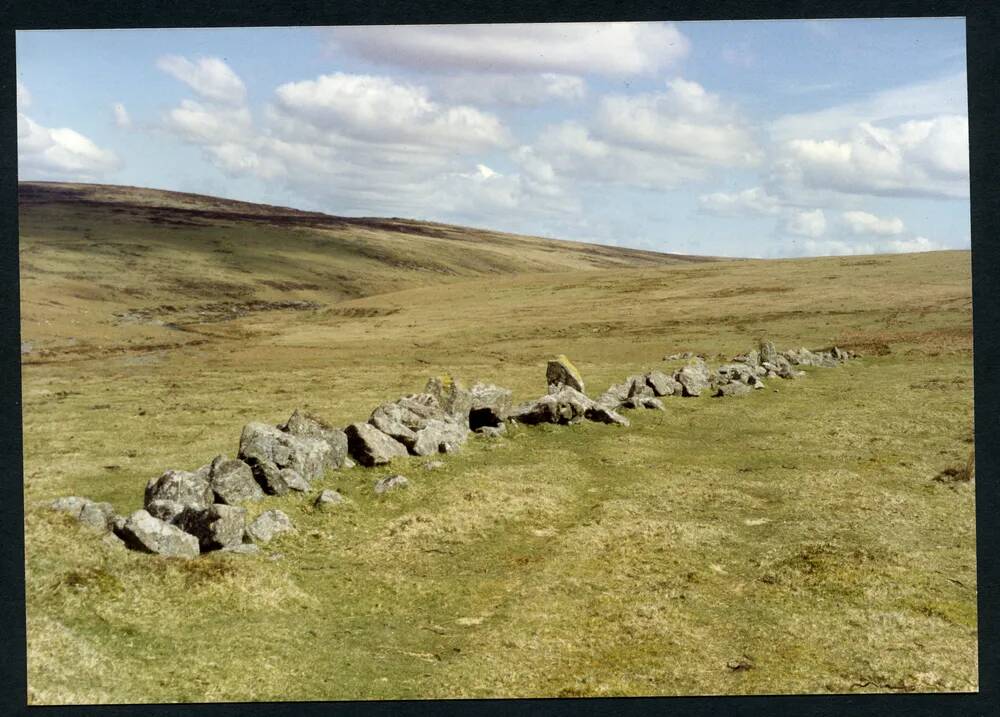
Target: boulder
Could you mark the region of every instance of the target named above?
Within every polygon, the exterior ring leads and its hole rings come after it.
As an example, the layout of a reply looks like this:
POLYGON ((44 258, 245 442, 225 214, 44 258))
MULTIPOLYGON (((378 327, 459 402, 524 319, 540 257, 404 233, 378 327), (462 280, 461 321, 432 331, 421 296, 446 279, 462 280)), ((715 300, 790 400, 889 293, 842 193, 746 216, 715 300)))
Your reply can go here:
POLYGON ((471 430, 476 431, 484 427, 500 427, 506 419, 512 408, 512 390, 491 384, 477 382, 469 390, 472 401, 469 416, 469 425, 471 430))
POLYGON ((758 348, 760 363, 769 362, 774 363, 775 359, 779 354, 773 342, 769 341, 761 341, 758 348))
POLYGON ((341 494, 335 490, 325 489, 317 497, 314 502, 314 506, 321 509, 329 509, 343 503, 344 500, 341 494))
POLYGON ((564 386, 553 394, 548 394, 536 400, 522 404, 512 411, 511 418, 516 421, 528 425, 535 425, 543 423, 564 424, 574 423, 584 419, 611 424, 628 425, 628 421, 617 413, 605 403, 596 402, 570 386, 564 386))
POLYGON ((397 457, 405 457, 408 453, 406 447, 398 441, 387 435, 369 423, 357 423, 349 425, 345 430, 348 440, 350 455, 362 465, 368 467, 385 464, 397 457))
POLYGON ((643 397, 639 399, 642 408, 664 411, 666 406, 656 397, 643 397))
POLYGON ((205 507, 212 504, 214 495, 207 476, 200 472, 191 472, 172 470, 168 470, 158 478, 152 479, 148 482, 145 491, 144 505, 148 506, 153 500, 172 500, 186 506, 205 507))
POLYGON ((265 512, 260 515, 246 527, 246 535, 256 543, 268 543, 277 536, 281 534, 294 531, 294 526, 288 516, 281 510, 273 509, 265 512))
POLYGON ((115 514, 113 507, 110 503, 104 502, 100 503, 89 501, 83 507, 78 517, 79 521, 87 526, 100 531, 105 531, 110 530, 115 514))
POLYGON ((425 427, 416 432, 416 437, 409 449, 415 455, 424 456, 436 453, 448 453, 456 451, 466 442, 468 435, 468 429, 465 424, 461 424, 450 420, 445 421, 434 419, 428 421, 425 427))
POLYGON ((250 465, 239 459, 229 460, 220 455, 211 464, 209 476, 209 482, 214 495, 214 502, 229 505, 236 505, 246 502, 255 501, 263 498, 264 493, 255 479, 250 465))
POLYGON ((152 516, 145 510, 138 510, 131 514, 125 521, 120 530, 116 530, 116 535, 124 541, 127 547, 139 551, 156 554, 167 557, 194 558, 200 554, 198 538, 189 534, 177 527, 152 516))
POLYGON ((497 426, 483 426, 476 432, 480 435, 487 438, 501 438, 506 431, 506 424, 501 424, 497 426))
POLYGON ((454 420, 463 424, 468 424, 469 416, 473 403, 472 395, 460 382, 449 375, 445 375, 430 378, 427 383, 424 392, 433 395, 439 407, 454 420))
POLYGON ((51 509, 69 514, 72 517, 78 519, 84 507, 93 502, 86 498, 75 496, 68 496, 56 499, 50 505, 51 509))
POLYGON ((632 385, 630 381, 613 385, 596 399, 596 403, 613 411, 621 407, 624 402, 629 398, 629 394, 632 385))
POLYGON ((661 371, 653 370, 645 376, 646 383, 652 390, 655 396, 659 397, 668 396, 680 393, 682 389, 681 385, 671 377, 661 371))
POLYGON ((175 519, 173 524, 197 538, 201 551, 205 552, 238 545, 242 543, 246 525, 246 510, 242 508, 223 504, 213 504, 206 508, 186 508, 175 519))
POLYGON ((324 460, 324 468, 337 469, 344 467, 348 449, 347 438, 344 431, 331 427, 320 418, 296 409, 281 428, 285 432, 297 438, 305 438, 324 442, 328 448, 324 460))
POLYGON ((445 467, 445 463, 439 460, 433 460, 427 462, 423 464, 423 468, 429 471, 438 470, 445 467))
POLYGON ((146 510, 154 517, 168 523, 173 523, 178 516, 186 509, 185 505, 176 501, 165 499, 158 499, 149 502, 146 506, 146 510))
POLYGON ((376 494, 382 494, 389 491, 408 487, 409 482, 403 475, 393 475, 381 479, 376 482, 374 486, 374 490, 376 494))
POLYGON ((721 384, 716 387, 715 397, 734 396, 743 396, 751 393, 754 389, 750 386, 744 383, 737 381, 721 384))
POLYGON ((838 361, 843 362, 847 361, 850 357, 849 352, 843 350, 836 346, 834 346, 831 351, 832 357, 838 361))
POLYGON ((761 360, 759 350, 751 350, 745 354, 739 355, 733 358, 733 361, 746 364, 752 367, 759 367, 761 360))
POLYGON ((625 417, 621 415, 614 410, 602 404, 595 402, 595 404, 586 410, 585 416, 588 420, 613 425, 619 425, 627 427, 630 425, 630 421, 625 417))
POLYGON ((301 492, 308 492, 310 489, 310 483, 296 471, 290 468, 282 468, 279 472, 281 478, 284 482, 288 489, 301 492))
POLYGON ((241 435, 238 458, 253 467, 255 463, 271 462, 278 468, 291 468, 308 480, 321 478, 329 461, 331 447, 325 440, 305 436, 299 437, 286 432, 275 426, 255 422, 245 425, 241 435))
POLYGON ((560 355, 553 359, 548 361, 546 372, 546 380, 549 387, 549 392, 553 393, 566 386, 581 392, 585 392, 584 382, 578 370, 565 355, 560 355))
POLYGON ((403 397, 394 402, 381 405, 374 410, 369 419, 370 423, 382 432, 409 447, 416 441, 416 432, 427 426, 428 422, 432 420, 444 421, 454 419, 441 408, 434 394, 424 393, 403 397))
POLYGON ((699 397, 702 391, 708 389, 710 382, 710 376, 707 364, 701 358, 694 358, 688 364, 677 371, 674 378, 682 386, 682 395, 686 397, 699 397))
POLYGON ((258 545, 251 543, 241 543, 239 544, 231 545, 221 548, 220 551, 221 552, 239 555, 253 555, 258 554, 262 551, 258 545))
POLYGON ((628 387, 628 398, 655 397, 654 389, 648 384, 646 375, 637 374, 630 376, 625 380, 628 387))

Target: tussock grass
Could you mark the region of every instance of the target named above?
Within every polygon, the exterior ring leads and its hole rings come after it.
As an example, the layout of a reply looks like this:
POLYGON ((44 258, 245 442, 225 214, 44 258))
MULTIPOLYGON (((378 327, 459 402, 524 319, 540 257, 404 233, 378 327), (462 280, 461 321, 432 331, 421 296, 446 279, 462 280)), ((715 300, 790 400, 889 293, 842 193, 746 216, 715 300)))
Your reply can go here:
MULTIPOLYGON (((969 253, 865 258, 577 269, 479 277, 446 273, 418 287, 400 281, 399 266, 366 274, 364 263, 339 268, 370 295, 345 299, 341 285, 305 265, 330 248, 307 229, 252 225, 173 226, 63 206, 25 208, 22 275, 23 340, 54 349, 48 358, 27 354, 23 372, 29 697, 33 704, 67 703, 976 690, 977 686, 974 482, 933 480, 947 466, 972 473, 972 382, 969 253), (241 426, 250 419, 279 423, 300 407, 339 425, 362 419, 380 402, 422 389, 427 376, 444 373, 508 385, 520 401, 545 392, 545 360, 563 352, 579 367, 591 395, 682 350, 732 356, 764 335, 781 347, 847 345, 867 355, 836 370, 812 369, 799 381, 768 381, 766 389, 740 399, 666 399, 666 412, 631 412, 631 429, 594 424, 515 428, 499 439, 473 439, 438 470, 425 470, 423 458, 403 459, 389 468, 334 471, 315 486, 340 490, 348 502, 328 512, 313 509, 313 494, 268 498, 249 512, 280 507, 298 527, 252 556, 212 554, 181 563, 122 550, 45 506, 57 496, 76 494, 112 502, 121 514, 140 508, 144 483, 167 468, 195 469, 220 452, 235 455, 241 426), (114 323, 113 314, 136 303, 123 287, 143 287, 148 307, 171 302, 156 275, 166 257, 184 258, 191 285, 207 293, 212 280, 251 285, 257 300, 310 299, 335 310, 251 315, 198 327, 201 344, 161 326, 114 323), (376 497, 372 484, 391 472, 407 475, 411 487, 376 497), (214 248, 229 265, 197 264, 186 253, 214 248), (176 345, 150 352, 142 347, 169 334, 176 345)), ((342 230, 339 246, 375 237, 383 248, 394 241, 386 230, 342 230)))

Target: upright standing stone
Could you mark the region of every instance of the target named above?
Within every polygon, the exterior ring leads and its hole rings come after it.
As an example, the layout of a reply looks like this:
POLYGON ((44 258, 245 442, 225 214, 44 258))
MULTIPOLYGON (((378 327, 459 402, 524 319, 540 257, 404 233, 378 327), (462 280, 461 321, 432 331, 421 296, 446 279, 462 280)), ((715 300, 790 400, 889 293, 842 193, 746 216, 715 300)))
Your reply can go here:
POLYGON ((550 393, 554 393, 563 386, 567 386, 585 394, 584 382, 579 371, 565 355, 560 355, 554 359, 550 360, 547 365, 546 378, 550 393))

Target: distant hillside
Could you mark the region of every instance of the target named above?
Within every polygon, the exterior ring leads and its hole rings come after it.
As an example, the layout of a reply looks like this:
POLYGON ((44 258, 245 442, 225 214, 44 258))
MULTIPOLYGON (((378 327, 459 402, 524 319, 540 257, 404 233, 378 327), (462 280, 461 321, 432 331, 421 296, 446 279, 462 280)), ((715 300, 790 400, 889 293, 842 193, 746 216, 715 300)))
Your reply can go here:
POLYGON ((712 259, 541 238, 394 218, 348 218, 192 194, 121 186, 23 181, 19 186, 22 333, 26 351, 89 352, 95 345, 176 345, 178 329, 195 332, 197 327, 261 312, 312 310, 347 300, 402 290, 484 277, 588 270, 645 268, 708 261, 712 259))

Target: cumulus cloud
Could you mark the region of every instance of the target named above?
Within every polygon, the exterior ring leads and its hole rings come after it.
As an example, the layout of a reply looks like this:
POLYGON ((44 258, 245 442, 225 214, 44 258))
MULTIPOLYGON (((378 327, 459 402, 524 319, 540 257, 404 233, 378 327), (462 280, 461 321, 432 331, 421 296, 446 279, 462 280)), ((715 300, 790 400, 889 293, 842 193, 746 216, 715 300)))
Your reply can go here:
POLYGON ((39 124, 21 112, 17 113, 18 138, 18 160, 19 176, 60 179, 94 180, 120 168, 122 163, 113 152, 100 147, 87 137, 69 128, 48 128, 39 124))
POLYGON ((782 210, 780 198, 770 195, 763 187, 756 187, 733 193, 718 192, 699 196, 699 207, 702 212, 718 216, 734 217, 743 216, 759 216, 778 215, 782 210))
POLYGON ((842 218, 852 233, 858 235, 895 236, 903 233, 905 228, 902 220, 898 218, 881 218, 873 214, 862 211, 850 211, 842 213, 842 218))
POLYGON ((672 65, 689 53, 689 41, 674 25, 667 23, 568 23, 338 27, 329 29, 329 37, 339 47, 371 61, 436 71, 460 69, 465 72, 547 72, 569 74, 594 73, 609 76, 623 76, 653 72, 672 65))
POLYGON ((131 118, 123 103, 118 102, 112 105, 112 110, 115 122, 118 127, 125 128, 131 127, 131 118))
POLYGON ((842 239, 808 239, 797 243, 780 251, 780 256, 832 256, 927 252, 949 248, 944 245, 922 236, 888 240, 859 242, 842 239))
POLYGON ((784 227, 786 232, 793 235, 814 238, 822 236, 826 231, 827 225, 825 215, 821 208, 809 211, 794 211, 788 215, 784 227))
POLYGON ((16 82, 16 107, 18 111, 28 108, 31 104, 32 99, 29 91, 18 79, 16 82))
POLYGON ((947 197, 968 198, 968 119, 957 115, 945 115, 928 120, 912 120, 893 127, 877 127, 867 122, 859 125, 844 142, 834 139, 797 139, 787 142, 779 151, 773 167, 775 180, 788 185, 859 195, 947 197))
POLYGON ((517 106, 532 106, 552 101, 571 102, 583 99, 587 91, 586 82, 579 76, 554 73, 543 73, 535 75, 496 74, 492 73, 476 74, 447 75, 434 80, 434 88, 441 97, 450 101, 464 103, 517 106))
POLYGON ((186 84, 205 100, 218 103, 238 105, 245 100, 246 90, 242 81, 234 71, 220 58, 212 57, 202 57, 193 62, 182 56, 168 55, 160 58, 157 62, 158 68, 186 84))

